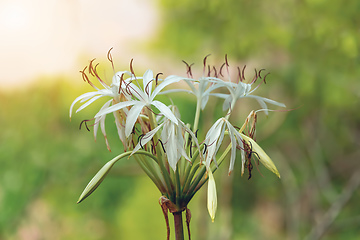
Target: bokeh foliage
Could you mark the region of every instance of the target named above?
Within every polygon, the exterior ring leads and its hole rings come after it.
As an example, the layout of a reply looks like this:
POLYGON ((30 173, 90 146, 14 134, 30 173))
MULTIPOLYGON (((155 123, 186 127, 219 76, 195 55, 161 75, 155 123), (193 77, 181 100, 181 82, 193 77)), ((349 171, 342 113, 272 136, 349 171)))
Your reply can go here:
MULTIPOLYGON (((194 239, 303 239, 322 221, 327 211, 338 202, 350 179, 359 168, 360 115, 359 52, 360 2, 355 0, 344 2, 339 0, 273 1, 217 0, 183 1, 159 0, 162 18, 158 37, 152 44, 152 52, 164 56, 173 55, 179 62, 183 59, 190 63, 195 62, 194 70, 202 71, 201 58, 211 52, 213 61, 221 62, 227 53, 232 67, 248 63, 247 72, 252 73, 252 67, 265 68, 270 72, 267 85, 261 86, 259 94, 285 103, 293 111, 272 113, 268 118, 260 115, 258 126, 258 141, 274 160, 283 176, 280 181, 263 168, 259 168, 264 178, 255 170, 251 180, 240 176, 239 163, 234 166, 238 168, 228 178, 225 164, 215 175, 218 186, 219 204, 216 222, 212 225, 206 211, 204 191, 200 191, 189 207, 193 213, 192 230, 194 239)), ((78 130, 79 123, 95 114, 96 107, 75 115, 69 123, 68 112, 70 104, 75 97, 89 90, 59 78, 55 84, 40 82, 28 89, 0 93, 0 127, 0 239, 25 239, 30 237, 48 239, 157 239, 165 234, 165 225, 160 208, 157 204, 159 193, 132 160, 123 165, 117 165, 94 195, 79 205, 74 204, 83 188, 101 166, 122 151, 110 116, 108 120, 107 129, 112 152, 107 152, 100 134, 96 144, 85 128, 78 130)), ((360 209, 358 205, 360 195, 358 190, 352 192, 350 200, 345 204, 324 235, 324 239, 356 239, 359 235, 360 209)), ((191 121, 190 98, 182 99, 173 96, 186 120, 191 121)), ((208 128, 210 123, 205 120, 214 118, 221 109, 221 102, 210 102, 214 107, 202 117, 203 130, 208 128)), ((233 124, 241 124, 250 107, 239 105, 239 122, 233 124)), ((74 81, 81 83, 80 77, 74 81)), ((251 102, 251 107, 258 107, 251 102)))
MULTIPOLYGON (((263 94, 286 104, 291 111, 286 114, 286 118, 278 116, 285 113, 270 113, 277 116, 260 123, 258 134, 265 149, 269 149, 283 176, 283 187, 269 192, 267 188, 273 183, 270 179, 263 187, 264 181, 257 179, 252 180, 261 183, 253 190, 245 189, 238 180, 238 175, 234 176, 233 187, 231 227, 228 239, 277 239, 281 238, 300 239, 310 235, 311 229, 316 229, 328 210, 339 202, 350 178, 356 175, 359 168, 360 104, 360 34, 359 1, 349 1, 345 4, 341 1, 308 0, 304 1, 256 1, 238 0, 182 1, 160 0, 162 8, 163 26, 154 45, 162 52, 180 57, 190 63, 210 53, 214 59, 222 59, 226 53, 231 60, 230 65, 235 68, 238 63, 241 67, 247 63, 257 68, 265 68, 271 72, 266 86, 262 86, 263 94), (256 219, 257 223, 251 224, 254 215, 262 206, 253 202, 266 198, 262 204, 269 204, 256 219), (267 219, 268 212, 272 213, 272 220, 267 219), (276 226, 272 226, 276 220, 280 222, 276 226)), ((355 203, 359 198, 358 191, 353 191, 349 203, 343 205, 340 212, 325 233, 325 239, 337 239, 341 238, 354 239, 359 235, 358 225, 360 209, 355 203)), ((202 63, 196 62, 199 70, 202 63)))
POLYGON ((96 143, 93 139, 93 133, 87 132, 84 126, 80 131, 79 126, 81 121, 90 117, 95 113, 96 107, 89 111, 75 115, 70 123, 69 116, 69 107, 74 97, 86 91, 85 85, 73 84, 62 79, 45 83, 50 79, 44 79, 28 89, 0 93, 2 114, 0 120, 2 131, 0 138, 0 239, 113 239, 122 236, 127 239, 131 236, 137 223, 145 230, 136 235, 141 239, 148 235, 155 238, 164 227, 160 207, 157 206, 158 192, 148 179, 143 179, 141 171, 132 159, 122 164, 118 164, 116 169, 112 171, 92 199, 77 205, 76 202, 83 189, 94 174, 110 159, 122 152, 116 132, 111 123, 110 118, 107 130, 112 152, 107 151, 103 138, 100 134, 96 143), (146 218, 139 219, 140 209, 145 210, 149 205, 154 207, 147 212, 160 219, 147 227, 146 218), (135 198, 141 200, 141 190, 148 196, 149 201, 144 201, 141 206, 133 203, 135 198))

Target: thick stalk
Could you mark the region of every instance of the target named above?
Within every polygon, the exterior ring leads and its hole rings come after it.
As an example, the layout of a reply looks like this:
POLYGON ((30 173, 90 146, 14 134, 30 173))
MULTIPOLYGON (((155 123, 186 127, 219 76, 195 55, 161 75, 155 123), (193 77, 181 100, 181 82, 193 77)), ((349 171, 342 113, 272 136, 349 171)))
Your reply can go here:
POLYGON ((175 240, 184 240, 183 223, 182 216, 182 212, 174 212, 173 214, 174 218, 175 234, 175 240))

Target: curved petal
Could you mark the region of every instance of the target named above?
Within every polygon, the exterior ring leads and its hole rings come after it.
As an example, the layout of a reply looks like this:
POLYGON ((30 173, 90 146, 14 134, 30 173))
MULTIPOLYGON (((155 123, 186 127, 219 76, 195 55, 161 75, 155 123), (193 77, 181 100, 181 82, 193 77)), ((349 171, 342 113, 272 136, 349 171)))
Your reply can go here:
POLYGON ((168 89, 170 90, 163 91, 159 93, 160 95, 172 93, 177 92, 184 92, 192 94, 194 94, 192 91, 184 89, 168 89))
MULTIPOLYGON (((105 116, 107 116, 105 115, 103 116, 102 116, 95 118, 94 131, 94 139, 96 140, 98 128, 99 126, 99 120, 100 122, 102 118, 103 119, 105 120, 105 116)), ((110 104, 112 100, 112 99, 108 101, 101 107, 102 108, 100 110, 104 109, 110 106, 110 104)), ((105 137, 106 137, 105 126, 103 130, 102 128, 102 132, 105 137)))
POLYGON ((89 99, 97 95, 99 95, 99 92, 97 91, 93 91, 95 92, 88 92, 81 95, 75 99, 72 103, 70 107, 70 110, 69 115, 71 119, 71 117, 74 105, 79 101, 85 99, 89 99))
POLYGON ((169 76, 160 84, 155 88, 153 93, 151 94, 151 98, 149 99, 153 100, 158 93, 164 88, 169 85, 173 83, 178 82, 183 79, 185 78, 183 78, 178 76, 172 75, 170 76, 169 76))
POLYGON ((143 76, 143 88, 146 93, 150 96, 151 95, 152 87, 153 74, 152 69, 151 71, 150 69, 146 71, 143 76))
POLYGON ((80 111, 85 108, 98 99, 104 96, 102 95, 98 95, 96 96, 95 96, 79 107, 76 111, 76 113, 80 111))
POLYGON ((164 104, 160 102, 155 100, 151 104, 157 108, 164 116, 173 122, 177 125, 178 124, 178 120, 177 119, 171 110, 164 104))
POLYGON ((127 75, 132 76, 132 73, 128 71, 119 71, 115 73, 112 79, 112 83, 115 84, 119 83, 122 75, 125 74, 129 74, 127 75))
POLYGON ((99 111, 95 116, 95 118, 99 117, 99 116, 108 114, 109 113, 114 112, 123 108, 126 107, 133 105, 139 102, 134 100, 132 101, 121 102, 113 105, 105 109, 99 111))
POLYGON ((141 146, 143 146, 149 142, 154 136, 158 130, 162 127, 164 123, 161 124, 157 127, 152 130, 144 135, 139 141, 139 142, 135 147, 132 152, 130 156, 131 156, 141 148, 141 146), (140 143, 141 141, 141 145, 140 143))
POLYGON ((229 123, 231 122, 226 121, 227 126, 229 133, 230 138, 232 147, 231 148, 231 155, 230 159, 229 174, 232 171, 234 166, 236 154, 236 149, 237 144, 235 134, 237 132, 235 128, 229 123))
POLYGON ((139 102, 133 105, 133 106, 130 110, 128 114, 126 119, 125 130, 125 136, 128 137, 131 133, 136 122, 138 117, 139 117, 141 111, 145 105, 145 103, 139 102))
POLYGON ((248 95, 245 97, 254 98, 258 100, 261 100, 268 103, 278 106, 282 107, 286 107, 286 105, 282 103, 272 100, 267 98, 254 95, 248 95))

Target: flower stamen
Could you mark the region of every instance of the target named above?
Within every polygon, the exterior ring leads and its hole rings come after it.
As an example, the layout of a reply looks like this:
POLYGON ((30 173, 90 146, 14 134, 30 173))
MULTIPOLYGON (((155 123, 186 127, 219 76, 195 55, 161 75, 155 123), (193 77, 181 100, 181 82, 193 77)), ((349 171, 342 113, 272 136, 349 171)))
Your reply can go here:
POLYGON ((203 70, 203 75, 205 73, 206 65, 207 58, 212 54, 209 54, 205 56, 203 62, 204 67, 203 70))
POLYGON ((79 128, 80 131, 83 124, 83 122, 85 126, 88 131, 90 132, 90 130, 87 125, 87 123, 88 121, 92 121, 94 119, 89 119, 89 120, 85 120, 81 121, 79 128))
POLYGON ((130 70, 133 75, 134 75, 135 79, 136 79, 136 77, 135 73, 133 69, 132 62, 133 64, 133 59, 131 59, 130 64, 130 70))
POLYGON ((223 63, 220 68, 219 72, 220 76, 224 77, 222 73, 222 70, 226 63, 223 63))
POLYGON ((242 78, 244 82, 245 80, 245 75, 244 74, 246 66, 245 64, 242 70, 242 78))
POLYGON ((191 66, 195 64, 194 63, 190 65, 186 62, 183 60, 182 61, 187 67, 187 74, 189 78, 193 78, 191 70, 191 66))
POLYGON ((113 48, 114 47, 110 48, 107 54, 107 58, 109 61, 111 63, 114 74, 115 74, 115 70, 113 60, 111 53, 111 52, 113 48))
POLYGON ((163 75, 163 73, 158 73, 155 78, 155 82, 157 86, 158 84, 158 79, 159 75, 163 75))

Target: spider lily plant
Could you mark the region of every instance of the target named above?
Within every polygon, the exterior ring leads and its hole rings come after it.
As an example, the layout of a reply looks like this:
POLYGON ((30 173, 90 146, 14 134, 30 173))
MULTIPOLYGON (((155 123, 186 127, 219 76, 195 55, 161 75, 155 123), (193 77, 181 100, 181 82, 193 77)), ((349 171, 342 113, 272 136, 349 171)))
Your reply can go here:
MULTIPOLYGON (((104 165, 91 180, 82 193, 78 201, 79 204, 86 198, 99 186, 116 162, 130 158, 136 161, 145 173, 157 187, 161 195, 159 202, 162 208, 167 224, 167 236, 169 240, 170 228, 168 222, 168 211, 174 215, 175 231, 176 239, 184 239, 182 214, 185 210, 187 227, 189 227, 191 215, 187 205, 203 185, 208 181, 208 210, 212 221, 214 221, 217 205, 216 185, 213 174, 222 163, 229 159, 229 175, 233 171, 236 159, 236 152, 240 151, 241 158, 240 163, 242 175, 246 170, 250 179, 253 165, 257 164, 256 159, 280 178, 280 174, 271 159, 255 141, 255 133, 257 114, 260 110, 268 115, 267 103, 282 107, 286 105, 270 99, 254 95, 253 93, 261 83, 266 83, 266 74, 263 78, 260 72, 255 71, 255 76, 250 82, 246 82, 244 75, 245 68, 240 72, 237 82, 231 81, 227 56, 219 70, 206 64, 207 56, 203 62, 203 75, 197 79, 192 76, 191 65, 186 64, 187 68, 187 77, 171 75, 161 80, 161 73, 154 75, 153 70, 148 70, 141 76, 136 75, 130 61, 130 71, 120 71, 115 73, 110 84, 100 77, 93 62, 81 72, 85 82, 89 83, 95 90, 81 95, 74 100, 70 108, 70 118, 74 109, 75 104, 81 103, 76 112, 80 111, 87 107, 100 98, 109 98, 91 120, 84 120, 82 124, 93 120, 94 136, 96 138, 99 126, 104 137, 108 149, 110 150, 105 128, 105 117, 109 114, 113 114, 118 134, 124 148, 124 152, 115 157, 104 165), (193 94, 196 99, 194 122, 185 124, 176 105, 168 105, 156 99, 158 95, 165 94, 169 95, 174 92, 185 92, 193 94), (200 113, 205 110, 209 97, 214 97, 224 101, 223 106, 224 116, 216 120, 204 136, 198 134, 200 113), (233 125, 229 120, 237 101, 244 97, 257 99, 262 109, 251 111, 240 128, 233 125), (172 84, 183 81, 188 85, 190 89, 167 88, 172 84), (218 154, 226 138, 230 139, 230 144, 218 154), (95 85, 91 79, 95 79, 100 83, 95 85), (257 86, 253 87, 256 82, 260 82, 257 86)), ((114 70, 114 64, 109 50, 108 57, 114 70)))

